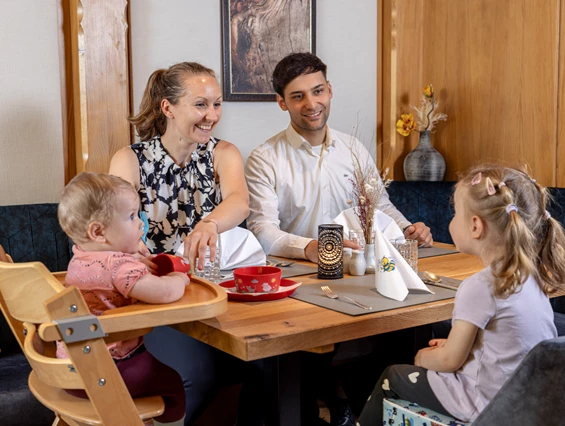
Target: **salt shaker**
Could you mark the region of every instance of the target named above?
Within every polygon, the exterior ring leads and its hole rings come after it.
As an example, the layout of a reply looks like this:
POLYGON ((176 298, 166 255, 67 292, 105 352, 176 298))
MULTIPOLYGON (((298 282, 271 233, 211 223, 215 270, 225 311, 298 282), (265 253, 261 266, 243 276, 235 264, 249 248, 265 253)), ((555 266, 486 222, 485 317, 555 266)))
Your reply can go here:
POLYGON ((352 250, 352 256, 349 263, 349 271, 350 275, 360 276, 365 274, 366 264, 364 256, 364 250, 352 250))

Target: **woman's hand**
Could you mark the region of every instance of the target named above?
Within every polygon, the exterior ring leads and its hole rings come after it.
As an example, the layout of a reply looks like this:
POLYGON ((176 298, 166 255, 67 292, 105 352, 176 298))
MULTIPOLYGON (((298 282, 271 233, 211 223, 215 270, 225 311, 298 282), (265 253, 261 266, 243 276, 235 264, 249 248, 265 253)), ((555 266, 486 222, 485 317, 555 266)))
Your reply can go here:
POLYGON ((218 226, 215 221, 204 219, 197 224, 189 235, 184 239, 184 257, 188 259, 192 268, 195 269, 198 263, 198 270, 203 270, 204 268, 207 247, 210 247, 210 263, 214 261, 216 254, 216 246, 218 239, 218 226), (197 258, 199 262, 195 262, 197 258))

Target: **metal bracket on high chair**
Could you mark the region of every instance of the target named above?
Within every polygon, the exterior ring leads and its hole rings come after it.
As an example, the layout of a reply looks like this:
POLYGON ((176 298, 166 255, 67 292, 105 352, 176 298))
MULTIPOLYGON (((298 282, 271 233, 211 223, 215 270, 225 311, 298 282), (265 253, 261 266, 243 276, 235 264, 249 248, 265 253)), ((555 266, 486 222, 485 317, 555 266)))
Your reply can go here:
POLYGON ((57 327, 62 339, 66 343, 71 343, 106 337, 107 335, 102 328, 97 316, 91 314, 82 316, 56 320, 52 321, 57 327))

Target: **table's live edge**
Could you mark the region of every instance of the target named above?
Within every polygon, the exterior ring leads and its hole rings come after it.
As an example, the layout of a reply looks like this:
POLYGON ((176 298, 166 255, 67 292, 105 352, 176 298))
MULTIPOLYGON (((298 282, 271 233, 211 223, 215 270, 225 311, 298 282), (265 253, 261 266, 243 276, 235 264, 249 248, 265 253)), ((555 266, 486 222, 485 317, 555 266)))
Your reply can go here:
MULTIPOLYGON (((215 318, 211 319, 176 325, 175 328, 197 339, 243 360, 248 361, 330 345, 336 343, 432 323, 451 318, 454 298, 359 316, 350 316, 290 298, 274 302, 252 303, 228 302, 228 312, 215 318)), ((421 270, 430 270, 442 275, 463 279, 482 269, 482 265, 476 257, 459 253, 421 259, 418 264, 421 270)), ((306 276, 297 278, 306 284, 313 281, 306 276)), ((438 246, 454 247, 439 243, 438 246)))

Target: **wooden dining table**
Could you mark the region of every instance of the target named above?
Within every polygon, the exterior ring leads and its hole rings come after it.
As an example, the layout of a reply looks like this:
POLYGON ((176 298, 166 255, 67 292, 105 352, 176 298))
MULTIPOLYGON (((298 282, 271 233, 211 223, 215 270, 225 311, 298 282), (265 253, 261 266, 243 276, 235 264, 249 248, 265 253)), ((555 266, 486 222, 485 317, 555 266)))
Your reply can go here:
MULTIPOLYGON (((271 387, 265 391, 268 399, 266 424, 281 426, 300 426, 300 351, 323 353, 332 351, 337 343, 430 324, 451 318, 454 298, 356 316, 352 316, 288 297, 282 300, 259 302, 228 302, 228 311, 216 318, 175 325, 178 330, 244 361, 263 360, 270 366, 267 381, 271 387)), ((485 267, 476 256, 459 253, 419 259, 418 270, 427 270, 439 275, 463 280, 485 267)), ((304 285, 320 284, 316 274, 292 278, 304 285)), ((441 243, 435 243, 439 247, 454 247, 441 243)))

